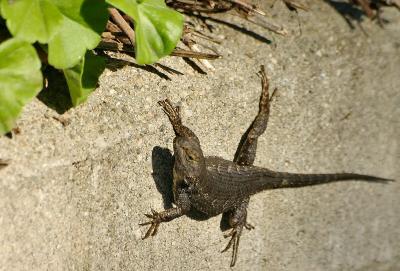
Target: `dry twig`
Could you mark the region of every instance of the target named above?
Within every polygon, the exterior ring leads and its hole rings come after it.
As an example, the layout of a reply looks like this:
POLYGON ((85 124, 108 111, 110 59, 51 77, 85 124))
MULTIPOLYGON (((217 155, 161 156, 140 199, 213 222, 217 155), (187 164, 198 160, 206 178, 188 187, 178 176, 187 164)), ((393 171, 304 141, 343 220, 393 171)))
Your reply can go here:
POLYGON ((135 35, 134 31, 129 24, 122 16, 117 9, 113 8, 110 8, 108 9, 111 16, 114 21, 122 31, 126 34, 130 41, 133 47, 134 45, 135 47, 135 35))
POLYGON ((254 5, 248 3, 242 0, 215 0, 211 1, 201 0, 171 0, 167 2, 171 7, 176 9, 181 10, 186 13, 191 14, 195 12, 206 13, 216 13, 227 12, 231 10, 235 10, 241 17, 253 23, 278 34, 285 35, 288 33, 284 27, 277 24, 270 19, 266 18, 266 12, 260 9, 254 5))
POLYGON ((9 160, 1 159, 0 160, 0 169, 2 169, 8 165, 10 161, 9 160))

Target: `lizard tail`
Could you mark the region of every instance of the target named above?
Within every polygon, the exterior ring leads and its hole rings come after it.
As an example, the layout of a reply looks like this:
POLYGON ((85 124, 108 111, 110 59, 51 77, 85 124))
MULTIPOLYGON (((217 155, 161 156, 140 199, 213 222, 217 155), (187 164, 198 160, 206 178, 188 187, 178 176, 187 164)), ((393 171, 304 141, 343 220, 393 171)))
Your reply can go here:
POLYGON ((350 180, 354 180, 370 182, 377 183, 384 183, 393 182, 394 180, 377 177, 373 176, 350 173, 321 174, 300 174, 281 172, 271 172, 267 175, 271 175, 267 179, 263 186, 264 189, 273 189, 284 188, 299 187, 315 185, 323 184, 333 182, 350 180))

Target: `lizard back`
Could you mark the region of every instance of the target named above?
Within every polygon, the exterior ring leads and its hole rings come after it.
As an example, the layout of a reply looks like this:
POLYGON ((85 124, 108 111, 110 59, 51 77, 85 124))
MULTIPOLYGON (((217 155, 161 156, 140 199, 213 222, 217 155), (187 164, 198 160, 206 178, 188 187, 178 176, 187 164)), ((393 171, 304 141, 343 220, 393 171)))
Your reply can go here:
POLYGON ((320 174, 301 174, 282 172, 276 172, 268 169, 255 166, 240 166, 235 163, 219 157, 210 156, 205 158, 207 173, 199 183, 197 190, 197 196, 192 197, 192 202, 197 209, 209 214, 216 214, 227 211, 234 207, 248 196, 264 190, 271 189, 300 187, 349 180, 358 180, 372 182, 386 182, 390 180, 367 175, 348 173, 320 174))

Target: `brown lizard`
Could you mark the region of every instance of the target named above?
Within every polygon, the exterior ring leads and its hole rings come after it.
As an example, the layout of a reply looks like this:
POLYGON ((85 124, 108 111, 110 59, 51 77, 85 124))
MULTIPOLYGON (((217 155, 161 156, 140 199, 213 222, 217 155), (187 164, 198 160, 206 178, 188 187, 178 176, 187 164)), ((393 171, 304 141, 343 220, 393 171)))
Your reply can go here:
POLYGON ((161 222, 167 222, 186 214, 192 209, 199 211, 211 217, 222 213, 228 217, 231 230, 225 237, 232 237, 223 252, 233 247, 231 266, 235 265, 237 257, 239 242, 243 228, 250 229, 254 227, 246 222, 247 209, 251 195, 267 189, 290 188, 321 184, 338 181, 355 180, 384 183, 392 180, 372 176, 349 173, 321 174, 298 174, 282 172, 277 172, 252 165, 255 159, 258 138, 266 130, 269 113, 270 98, 269 93, 269 83, 263 67, 261 65, 262 92, 259 104, 259 112, 242 138, 237 149, 233 162, 219 157, 210 157, 204 156, 197 136, 187 127, 182 124, 179 107, 174 107, 168 99, 159 102, 171 122, 176 136, 173 143, 175 160, 173 171, 173 188, 175 207, 159 212, 152 210, 151 214, 144 215, 152 220, 139 225, 150 225, 143 239, 156 235, 161 222))

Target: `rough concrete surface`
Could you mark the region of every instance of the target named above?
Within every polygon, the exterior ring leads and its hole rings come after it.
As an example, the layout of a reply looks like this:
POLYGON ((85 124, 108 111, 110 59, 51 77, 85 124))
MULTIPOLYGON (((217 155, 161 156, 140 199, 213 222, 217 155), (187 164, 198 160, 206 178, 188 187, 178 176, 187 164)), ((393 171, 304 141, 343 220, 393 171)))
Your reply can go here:
MULTIPOLYGON (((219 49, 224 58, 212 62, 216 70, 205 76, 196 72, 180 58, 166 58, 161 63, 179 71, 184 75, 168 75, 172 80, 168 81, 153 73, 136 67, 126 66, 114 71, 107 69, 101 78, 100 86, 86 103, 63 114, 71 123, 65 127, 53 118, 58 113, 36 99, 27 106, 17 124, 22 132, 12 138, 0 138, 0 158, 11 160, 11 164, 0 171, 0 270, 229 270, 230 253, 220 254, 226 243, 219 226, 220 216, 202 222, 183 217, 161 226, 158 235, 145 241, 140 240, 146 229, 138 226, 150 208, 161 210, 168 205, 168 192, 170 156, 166 148, 172 150, 173 131, 166 116, 155 102, 166 97, 181 105, 185 123, 198 134, 205 154, 232 158, 241 135, 255 115, 260 91, 260 81, 256 74, 261 64, 265 64, 271 83, 278 91, 272 105, 269 127, 260 140, 256 164, 276 170, 296 172, 331 172, 350 171, 381 176, 400 180, 399 155, 400 123, 400 12, 385 8, 383 16, 391 22, 382 29, 374 22, 364 20, 351 29, 342 15, 326 2, 313 2, 312 12, 290 12, 278 1, 271 12, 275 19, 285 23, 291 33, 288 37, 277 36, 234 17, 217 17, 245 29, 251 29, 260 36, 252 36, 214 22, 216 34, 225 36, 219 49), (271 45, 261 40, 260 35, 271 40, 271 45)), ((400 182, 387 185, 350 182, 295 189, 267 191, 253 197, 249 209, 249 221, 257 227, 243 233, 236 270, 400 270, 400 182)))

